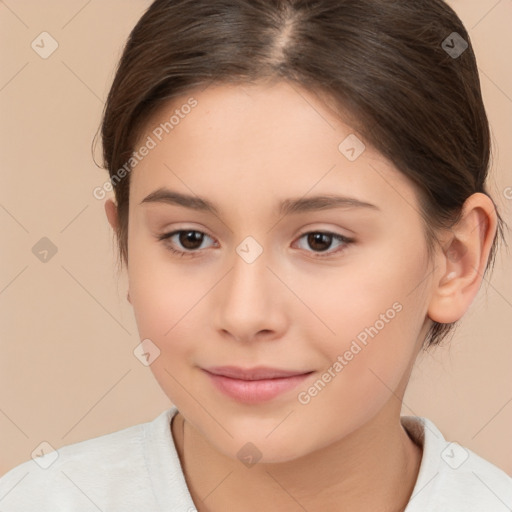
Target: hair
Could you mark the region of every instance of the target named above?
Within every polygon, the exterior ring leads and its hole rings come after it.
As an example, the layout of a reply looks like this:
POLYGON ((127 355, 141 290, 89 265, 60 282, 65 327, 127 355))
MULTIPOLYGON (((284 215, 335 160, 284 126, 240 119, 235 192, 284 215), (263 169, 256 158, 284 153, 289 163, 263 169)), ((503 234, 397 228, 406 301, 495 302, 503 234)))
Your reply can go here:
MULTIPOLYGON (((130 172, 121 181, 115 173, 128 163, 150 117, 173 99, 197 87, 213 84, 242 84, 277 81, 289 81, 319 96, 369 144, 375 148, 412 182, 419 199, 419 212, 423 220, 429 257, 437 244, 436 230, 449 229, 460 220, 464 201, 475 192, 488 195, 485 184, 490 158, 490 130, 482 98, 477 65, 470 38, 457 14, 442 0, 156 0, 148 8, 130 34, 119 62, 104 110, 101 129, 104 165, 114 186, 119 222, 117 233, 120 263, 128 263, 128 223, 130 172), (461 37, 468 46, 460 55, 449 54, 443 41, 448 40, 454 47, 454 31, 460 48, 461 37)), ((424 348, 440 343, 456 325, 434 322, 424 340, 424 348)), ((498 226, 485 270, 494 265, 498 239, 503 239, 503 221, 493 201, 498 226)))

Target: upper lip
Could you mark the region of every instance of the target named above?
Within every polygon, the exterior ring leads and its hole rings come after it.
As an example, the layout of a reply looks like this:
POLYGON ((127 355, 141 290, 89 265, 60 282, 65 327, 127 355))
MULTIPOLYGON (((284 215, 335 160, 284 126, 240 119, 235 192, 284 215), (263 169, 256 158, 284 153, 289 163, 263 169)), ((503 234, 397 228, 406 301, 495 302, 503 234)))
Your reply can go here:
POLYGON ((210 373, 235 379, 246 380, 257 380, 277 378, 282 378, 306 374, 312 371, 288 370, 261 366, 252 368, 243 368, 232 366, 217 366, 215 367, 204 368, 204 370, 210 373))

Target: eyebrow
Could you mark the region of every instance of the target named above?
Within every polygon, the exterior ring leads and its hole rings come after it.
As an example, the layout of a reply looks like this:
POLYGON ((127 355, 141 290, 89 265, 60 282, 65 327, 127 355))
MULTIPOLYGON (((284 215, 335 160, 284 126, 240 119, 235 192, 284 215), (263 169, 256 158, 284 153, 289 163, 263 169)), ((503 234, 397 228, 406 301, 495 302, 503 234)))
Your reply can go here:
MULTIPOLYGON (((366 208, 376 210, 381 210, 376 205, 354 198, 344 196, 328 195, 318 195, 309 197, 287 199, 281 202, 278 210, 280 215, 294 214, 327 209, 340 208, 350 209, 351 208, 366 208)), ((219 215, 219 211, 212 202, 202 197, 184 194, 164 188, 159 188, 143 199, 140 204, 159 203, 181 206, 199 211, 209 212, 215 215, 219 215)))

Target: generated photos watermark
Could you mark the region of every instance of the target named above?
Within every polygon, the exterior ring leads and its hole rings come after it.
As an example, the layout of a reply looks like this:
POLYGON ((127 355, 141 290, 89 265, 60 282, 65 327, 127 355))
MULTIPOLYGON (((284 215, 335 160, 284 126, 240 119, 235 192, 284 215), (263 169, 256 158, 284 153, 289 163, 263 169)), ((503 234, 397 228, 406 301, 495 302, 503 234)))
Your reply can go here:
POLYGON ((198 101, 192 97, 185 103, 175 110, 173 114, 168 121, 161 123, 153 129, 150 135, 148 135, 144 143, 139 147, 137 151, 134 151, 128 161, 111 176, 109 180, 105 181, 102 186, 95 187, 93 191, 93 195, 96 199, 101 200, 105 198, 107 192, 111 192, 115 186, 131 172, 164 138, 169 133, 178 126, 187 115, 198 105, 198 101))
POLYGON ((381 313, 378 319, 370 327, 366 327, 353 339, 349 348, 342 355, 338 355, 336 359, 330 367, 306 390, 301 391, 297 396, 299 403, 303 405, 309 404, 313 398, 317 396, 326 386, 331 381, 368 345, 369 338, 373 339, 378 335, 380 331, 396 317, 396 315, 402 311, 403 307, 400 302, 395 302, 392 307, 387 309, 385 313, 381 313))

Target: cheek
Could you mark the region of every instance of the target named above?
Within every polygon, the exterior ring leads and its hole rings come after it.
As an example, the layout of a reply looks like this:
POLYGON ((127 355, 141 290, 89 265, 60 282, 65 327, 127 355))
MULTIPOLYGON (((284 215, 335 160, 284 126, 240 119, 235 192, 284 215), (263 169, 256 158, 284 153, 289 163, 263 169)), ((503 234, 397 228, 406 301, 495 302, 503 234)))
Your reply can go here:
POLYGON ((308 339, 315 339, 315 350, 321 353, 325 362, 326 379, 329 390, 318 402, 334 400, 343 408, 350 403, 352 408, 367 407, 370 401, 382 402, 397 388, 417 350, 417 340, 426 315, 427 303, 421 283, 426 276, 426 268, 421 257, 397 258, 396 254, 387 256, 381 253, 382 260, 393 263, 361 262, 350 267, 350 272, 340 271, 339 284, 331 278, 320 281, 317 275, 302 283, 298 293, 308 297, 308 306, 322 321, 326 329, 317 321, 315 330, 311 324, 308 339))
POLYGON ((175 329, 188 322, 188 313, 211 286, 204 279, 200 282, 194 277, 193 266, 183 265, 166 250, 163 242, 159 242, 141 227, 137 229, 132 225, 133 230, 129 235, 129 257, 128 274, 130 293, 135 315, 141 336, 152 337, 164 340, 171 337, 175 329))
POLYGON ((190 396, 185 390, 193 390, 190 369, 195 360, 194 341, 201 335, 197 330, 199 318, 197 318, 198 308, 193 308, 208 289, 199 290, 184 286, 183 278, 176 275, 157 275, 158 268, 154 267, 149 271, 144 273, 140 280, 133 274, 133 292, 132 303, 140 339, 150 339, 160 353, 150 365, 150 369, 159 385, 168 398, 182 409, 190 400, 190 396))
POLYGON ((192 275, 188 275, 183 266, 170 264, 168 255, 153 243, 134 243, 130 253, 130 261, 128 272, 131 299, 140 339, 150 339, 159 349, 162 357, 157 358, 151 366, 154 373, 164 371, 164 367, 169 370, 189 362, 188 353, 193 345, 190 341, 197 338, 194 334, 194 329, 197 329, 198 321, 197 317, 201 301, 212 287, 212 283, 204 279, 199 280, 192 275))

